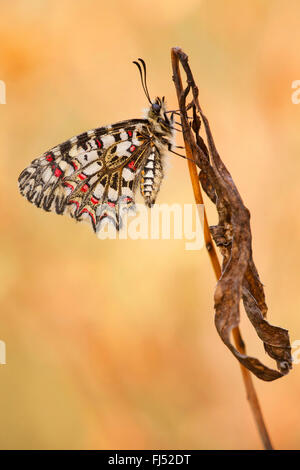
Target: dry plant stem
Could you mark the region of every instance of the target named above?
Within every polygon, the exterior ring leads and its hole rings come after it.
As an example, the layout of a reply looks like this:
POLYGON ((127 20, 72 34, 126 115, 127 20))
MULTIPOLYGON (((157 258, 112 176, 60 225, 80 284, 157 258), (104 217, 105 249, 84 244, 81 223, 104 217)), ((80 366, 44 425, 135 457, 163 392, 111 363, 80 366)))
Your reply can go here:
MULTIPOLYGON (((185 138, 190 144, 190 149, 193 154, 193 161, 200 169, 199 178, 202 188, 215 205, 219 217, 218 224, 208 228, 215 243, 219 248, 223 259, 222 268, 222 273, 218 280, 214 294, 215 324, 221 339, 240 363, 260 379, 266 381, 271 381, 279 379, 288 373, 292 367, 291 347, 288 330, 278 326, 272 325, 266 320, 267 310, 263 285, 260 280, 253 258, 250 219, 250 212, 244 204, 241 196, 229 172, 221 158, 216 148, 208 120, 201 109, 198 98, 199 92, 188 63, 188 57, 183 51, 176 49, 178 57, 187 77, 187 85, 180 97, 180 112, 185 138), (257 336, 263 343, 264 348, 269 357, 276 361, 277 371, 263 364, 259 359, 240 352, 231 341, 232 330, 238 326, 240 321, 240 307, 241 299, 249 320, 256 331, 257 336), (190 129, 187 113, 188 108, 193 110, 192 125, 190 129), (199 133, 202 122, 207 140, 207 145, 199 133), (187 106, 186 99, 191 90, 193 101, 187 106)), ((175 85, 182 89, 178 76, 174 75, 175 85)))
MULTIPOLYGON (((217 279, 218 280, 221 275, 221 269, 220 265, 214 244, 213 244, 211 235, 209 229, 206 212, 204 207, 204 237, 205 245, 210 257, 217 279)), ((200 204, 204 206, 204 202, 203 199, 198 177, 197 169, 195 163, 190 160, 187 160, 190 176, 194 194, 196 205, 200 204)), ((193 159, 193 156, 191 148, 185 142, 185 146, 187 157, 193 159)))
MULTIPOLYGON (((254 418, 265 449, 269 451, 273 449, 263 417, 261 409, 250 372, 241 363, 240 366, 247 394, 247 398, 251 407, 254 418)), ((187 160, 193 190, 196 204, 204 204, 198 176, 196 164, 192 161, 194 158, 191 140, 189 138, 189 132, 184 131, 190 131, 181 117, 183 128, 183 136, 185 145, 186 155, 191 160, 187 160)), ((204 209, 204 238, 206 247, 215 273, 216 279, 219 280, 221 273, 221 267, 211 235, 207 219, 205 208, 204 209)), ((183 89, 179 65, 179 58, 176 52, 178 48, 171 49, 171 55, 173 74, 179 105, 183 95, 183 89)), ((233 329, 234 342, 237 348, 241 353, 246 354, 245 345, 238 326, 233 329)))

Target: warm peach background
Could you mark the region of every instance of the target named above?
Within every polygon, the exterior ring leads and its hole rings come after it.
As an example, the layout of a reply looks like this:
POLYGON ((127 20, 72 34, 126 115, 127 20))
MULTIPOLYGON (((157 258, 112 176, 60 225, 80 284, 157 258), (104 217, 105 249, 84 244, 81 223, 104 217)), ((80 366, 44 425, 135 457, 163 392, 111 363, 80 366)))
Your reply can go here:
MULTIPOLYGON (((210 120, 219 151, 231 172, 252 215, 254 257, 266 288, 270 322, 289 328, 292 341, 300 338, 299 239, 300 107, 291 103, 291 82, 300 78, 300 3, 296 0, 199 1, 186 0, 175 5, 174 0, 95 1, 91 0, 26 0, 10 2, 1 1, 0 38, 0 78, 7 84, 7 105, 0 105, 1 128, 1 265, 0 269, 1 323, 0 338, 7 343, 7 365, 0 366, 0 447, 4 449, 65 448, 136 449, 260 449, 261 445, 246 399, 238 364, 219 339, 213 323, 213 293, 215 282, 206 251, 186 252, 182 241, 99 241, 86 224, 76 224, 73 220, 38 210, 19 195, 16 181, 20 172, 31 160, 50 147, 78 133, 103 124, 140 116, 146 101, 132 60, 143 56, 149 67, 149 86, 152 94, 166 95, 170 107, 177 107, 171 78, 170 47, 179 45, 187 52, 200 88, 201 102, 210 120)), ((255 381, 274 444, 281 449, 300 449, 300 365, 296 365, 289 376, 274 383, 255 381)), ((185 161, 172 156, 172 165, 159 197, 159 202, 193 202, 185 161)), ((265 358, 264 351, 244 319, 242 324, 250 353, 265 358)), ((210 223, 216 222, 214 212, 209 208, 210 223)))

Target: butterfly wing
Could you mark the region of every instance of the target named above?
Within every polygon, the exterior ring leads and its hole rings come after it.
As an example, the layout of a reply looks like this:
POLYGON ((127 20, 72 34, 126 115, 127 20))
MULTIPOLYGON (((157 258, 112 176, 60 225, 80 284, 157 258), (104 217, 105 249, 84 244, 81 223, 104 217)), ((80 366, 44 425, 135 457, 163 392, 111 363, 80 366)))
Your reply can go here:
POLYGON ((151 150, 147 120, 130 120, 118 123, 111 126, 98 128, 79 135, 52 149, 33 161, 20 175, 19 180, 20 191, 30 202, 47 211, 54 211, 58 214, 68 214, 79 221, 85 220, 91 224, 96 233, 104 223, 112 222, 118 230, 121 223, 121 211, 130 209, 134 207, 134 193, 140 177, 140 172, 145 165, 151 150))

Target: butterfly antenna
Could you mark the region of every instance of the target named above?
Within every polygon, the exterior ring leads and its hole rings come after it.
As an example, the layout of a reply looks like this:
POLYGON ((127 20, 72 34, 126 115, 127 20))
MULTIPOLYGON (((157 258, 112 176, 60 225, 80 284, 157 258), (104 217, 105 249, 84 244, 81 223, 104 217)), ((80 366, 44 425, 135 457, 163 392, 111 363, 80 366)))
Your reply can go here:
POLYGON ((147 73, 145 61, 143 59, 139 58, 138 60, 142 63, 144 71, 144 82, 148 97, 148 98, 151 103, 150 95, 147 84, 147 79, 146 81, 147 75, 147 73))
POLYGON ((152 104, 151 99, 150 99, 148 91, 144 83, 144 79, 142 70, 140 65, 137 61, 133 61, 134 64, 138 67, 141 79, 142 86, 145 94, 150 104, 152 104))
POLYGON ((143 68, 143 72, 141 66, 137 61, 132 62, 138 67, 140 74, 142 84, 144 92, 150 104, 152 104, 150 96, 147 85, 146 78, 146 65, 143 59, 139 58, 138 60, 142 63, 143 68))

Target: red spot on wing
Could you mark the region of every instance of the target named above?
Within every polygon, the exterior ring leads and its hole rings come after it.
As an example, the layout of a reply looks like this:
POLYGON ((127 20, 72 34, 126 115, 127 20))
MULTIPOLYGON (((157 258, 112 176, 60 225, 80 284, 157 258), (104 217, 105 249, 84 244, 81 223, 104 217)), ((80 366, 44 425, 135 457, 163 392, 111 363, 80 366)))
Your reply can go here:
POLYGON ((96 139, 97 144, 100 149, 102 146, 102 142, 98 139, 96 139))
POLYGON ((56 168, 54 172, 54 174, 56 177, 60 177, 62 173, 62 171, 58 168, 56 168))
POLYGON ((94 223, 95 226, 96 224, 94 216, 89 210, 85 208, 85 210, 84 208, 81 212, 81 214, 85 212, 87 212, 90 216, 92 219, 94 223))
POLYGON ((133 132, 129 130, 127 133, 129 137, 132 137, 133 133, 133 132))
POLYGON ((90 187, 86 184, 82 186, 81 190, 82 192, 86 192, 89 188, 90 187))
POLYGON ((72 189, 73 191, 74 189, 74 187, 70 184, 66 182, 64 182, 64 185, 72 189))
MULTIPOLYGON (((82 210, 80 214, 83 214, 81 213, 87 212, 90 216, 92 219, 94 223, 95 226, 96 224, 94 214, 89 211, 89 210, 85 208, 85 209, 82 210)), ((74 203, 77 207, 78 209, 79 207, 79 202, 75 200, 70 200, 68 204, 70 204, 74 203)))
POLYGON ((127 197, 123 199, 124 202, 129 203, 133 201, 132 198, 128 197, 127 197))
POLYGON ((97 205, 99 202, 99 200, 95 199, 97 198, 91 197, 91 202, 95 205, 97 205))
POLYGON ((53 161, 53 157, 49 154, 50 155, 46 156, 46 160, 50 162, 53 161))
POLYGON ((87 176, 82 173, 77 176, 82 180, 83 180, 87 178, 87 176))
POLYGON ((133 152, 136 148, 136 146, 132 145, 131 144, 130 150, 129 148, 130 152, 133 152))
POLYGON ((75 200, 71 200, 71 202, 70 200, 68 204, 72 204, 72 203, 76 204, 77 208, 79 207, 79 202, 75 200))
POLYGON ((77 165, 73 160, 71 163, 74 169, 77 170, 78 166, 77 165))
POLYGON ((129 161, 128 167, 131 169, 135 171, 136 169, 135 165, 135 161, 133 159, 130 163, 129 161))

